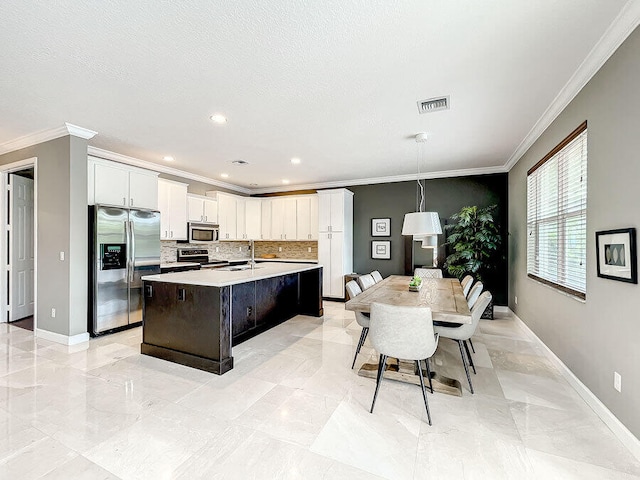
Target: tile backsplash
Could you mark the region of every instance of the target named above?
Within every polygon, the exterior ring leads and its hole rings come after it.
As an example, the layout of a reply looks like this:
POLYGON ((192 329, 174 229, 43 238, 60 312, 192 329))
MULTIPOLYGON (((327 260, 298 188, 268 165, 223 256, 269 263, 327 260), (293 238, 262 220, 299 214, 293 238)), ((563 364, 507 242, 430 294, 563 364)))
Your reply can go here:
MULTIPOLYGON (((250 257, 249 242, 242 241, 224 242, 225 241, 209 244, 200 244, 178 243, 174 241, 161 241, 161 262, 166 263, 175 262, 177 258, 177 248, 207 248, 209 252, 209 257, 218 259, 229 260, 245 259, 250 257)), ((278 258, 297 259, 318 259, 318 254, 317 241, 283 242, 255 241, 255 257, 258 258, 262 255, 269 254, 275 254, 278 258), (280 247, 283 251, 278 251, 280 247)))

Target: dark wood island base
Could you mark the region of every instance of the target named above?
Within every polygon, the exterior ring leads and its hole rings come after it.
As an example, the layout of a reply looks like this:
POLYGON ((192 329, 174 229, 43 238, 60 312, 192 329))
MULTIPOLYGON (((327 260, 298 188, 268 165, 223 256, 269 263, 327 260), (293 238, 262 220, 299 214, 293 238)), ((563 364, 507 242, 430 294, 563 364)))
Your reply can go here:
POLYGON ((255 279, 242 279, 231 285, 217 286, 203 284, 203 273, 191 272, 150 276, 144 278, 143 339, 141 353, 221 375, 233 368, 232 346, 256 335, 299 314, 319 317, 323 315, 322 300, 322 267, 306 265, 305 270, 255 279), (189 283, 178 281, 187 278, 189 283), (190 274, 193 279, 183 276, 190 274))

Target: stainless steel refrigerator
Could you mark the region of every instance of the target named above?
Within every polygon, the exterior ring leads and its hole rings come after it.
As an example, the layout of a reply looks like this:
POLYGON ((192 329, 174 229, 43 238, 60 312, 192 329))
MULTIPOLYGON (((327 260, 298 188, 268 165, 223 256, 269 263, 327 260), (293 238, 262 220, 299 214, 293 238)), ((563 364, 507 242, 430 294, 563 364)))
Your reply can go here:
POLYGON ((89 279, 89 331, 93 336, 139 325, 142 321, 143 287, 141 277, 145 275, 160 273, 160 212, 151 210, 131 209, 97 205, 89 207, 90 254, 89 279))

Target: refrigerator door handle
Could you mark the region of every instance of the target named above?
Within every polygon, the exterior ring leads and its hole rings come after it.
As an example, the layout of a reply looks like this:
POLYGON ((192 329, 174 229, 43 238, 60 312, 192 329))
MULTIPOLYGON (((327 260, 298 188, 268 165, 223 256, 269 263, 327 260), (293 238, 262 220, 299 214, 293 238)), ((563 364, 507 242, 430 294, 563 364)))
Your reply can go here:
POLYGON ((130 282, 133 282, 134 279, 135 261, 136 256, 135 251, 136 243, 135 238, 134 223, 131 219, 129 222, 130 236, 131 255, 130 256, 130 282))

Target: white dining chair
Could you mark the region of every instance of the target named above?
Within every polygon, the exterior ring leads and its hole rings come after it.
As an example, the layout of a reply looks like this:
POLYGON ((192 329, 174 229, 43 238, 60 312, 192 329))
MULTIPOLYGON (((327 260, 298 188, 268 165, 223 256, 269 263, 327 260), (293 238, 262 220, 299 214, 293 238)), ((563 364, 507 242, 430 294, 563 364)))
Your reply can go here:
MULTIPOLYGON (((473 285, 467 296, 467 300, 469 309, 471 309, 477 301, 483 289, 483 283, 479 281, 473 285)), ((468 341, 474 354, 475 352, 475 348, 470 337, 468 341)), ((475 366, 474 371, 475 373, 475 366)))
POLYGON ((380 271, 375 270, 371 272, 371 275, 376 283, 378 283, 383 280, 383 278, 379 272, 380 271))
POLYGON ((417 276, 423 279, 443 278, 443 274, 441 269, 427 268, 416 268, 414 271, 414 276, 417 276))
POLYGON ((364 274, 366 275, 362 275, 357 279, 358 283, 363 291, 364 291, 371 287, 376 283, 372 275, 370 274, 364 274))
POLYGON ((431 425, 431 419, 425 386, 421 361, 425 360, 431 393, 433 390, 428 360, 436 350, 438 342, 438 336, 434 332, 431 309, 427 307, 407 307, 373 303, 371 307, 370 330, 372 344, 380 356, 375 391, 370 411, 372 414, 384 374, 388 356, 415 361, 419 377, 429 425, 431 425))
MULTIPOLYGON (((367 337, 370 326, 370 318, 369 314, 357 311, 354 311, 356 321, 362 328, 360 337, 354 356, 351 369, 353 369, 358 355, 367 337)), ((362 292, 358 284, 354 280, 350 280, 345 287, 350 299, 354 298, 362 292)))
POLYGON ((467 275, 462 279, 461 284, 463 291, 464 296, 467 297, 473 283, 474 278, 470 275, 467 275))
POLYGON ((444 338, 448 338, 457 341, 471 392, 473 394, 474 392, 468 367, 469 363, 475 371, 475 367, 468 348, 466 342, 472 337, 476 330, 481 316, 484 311, 491 300, 493 296, 488 292, 483 292, 471 310, 472 323, 468 324, 464 324, 457 327, 434 326, 434 331, 444 338))

